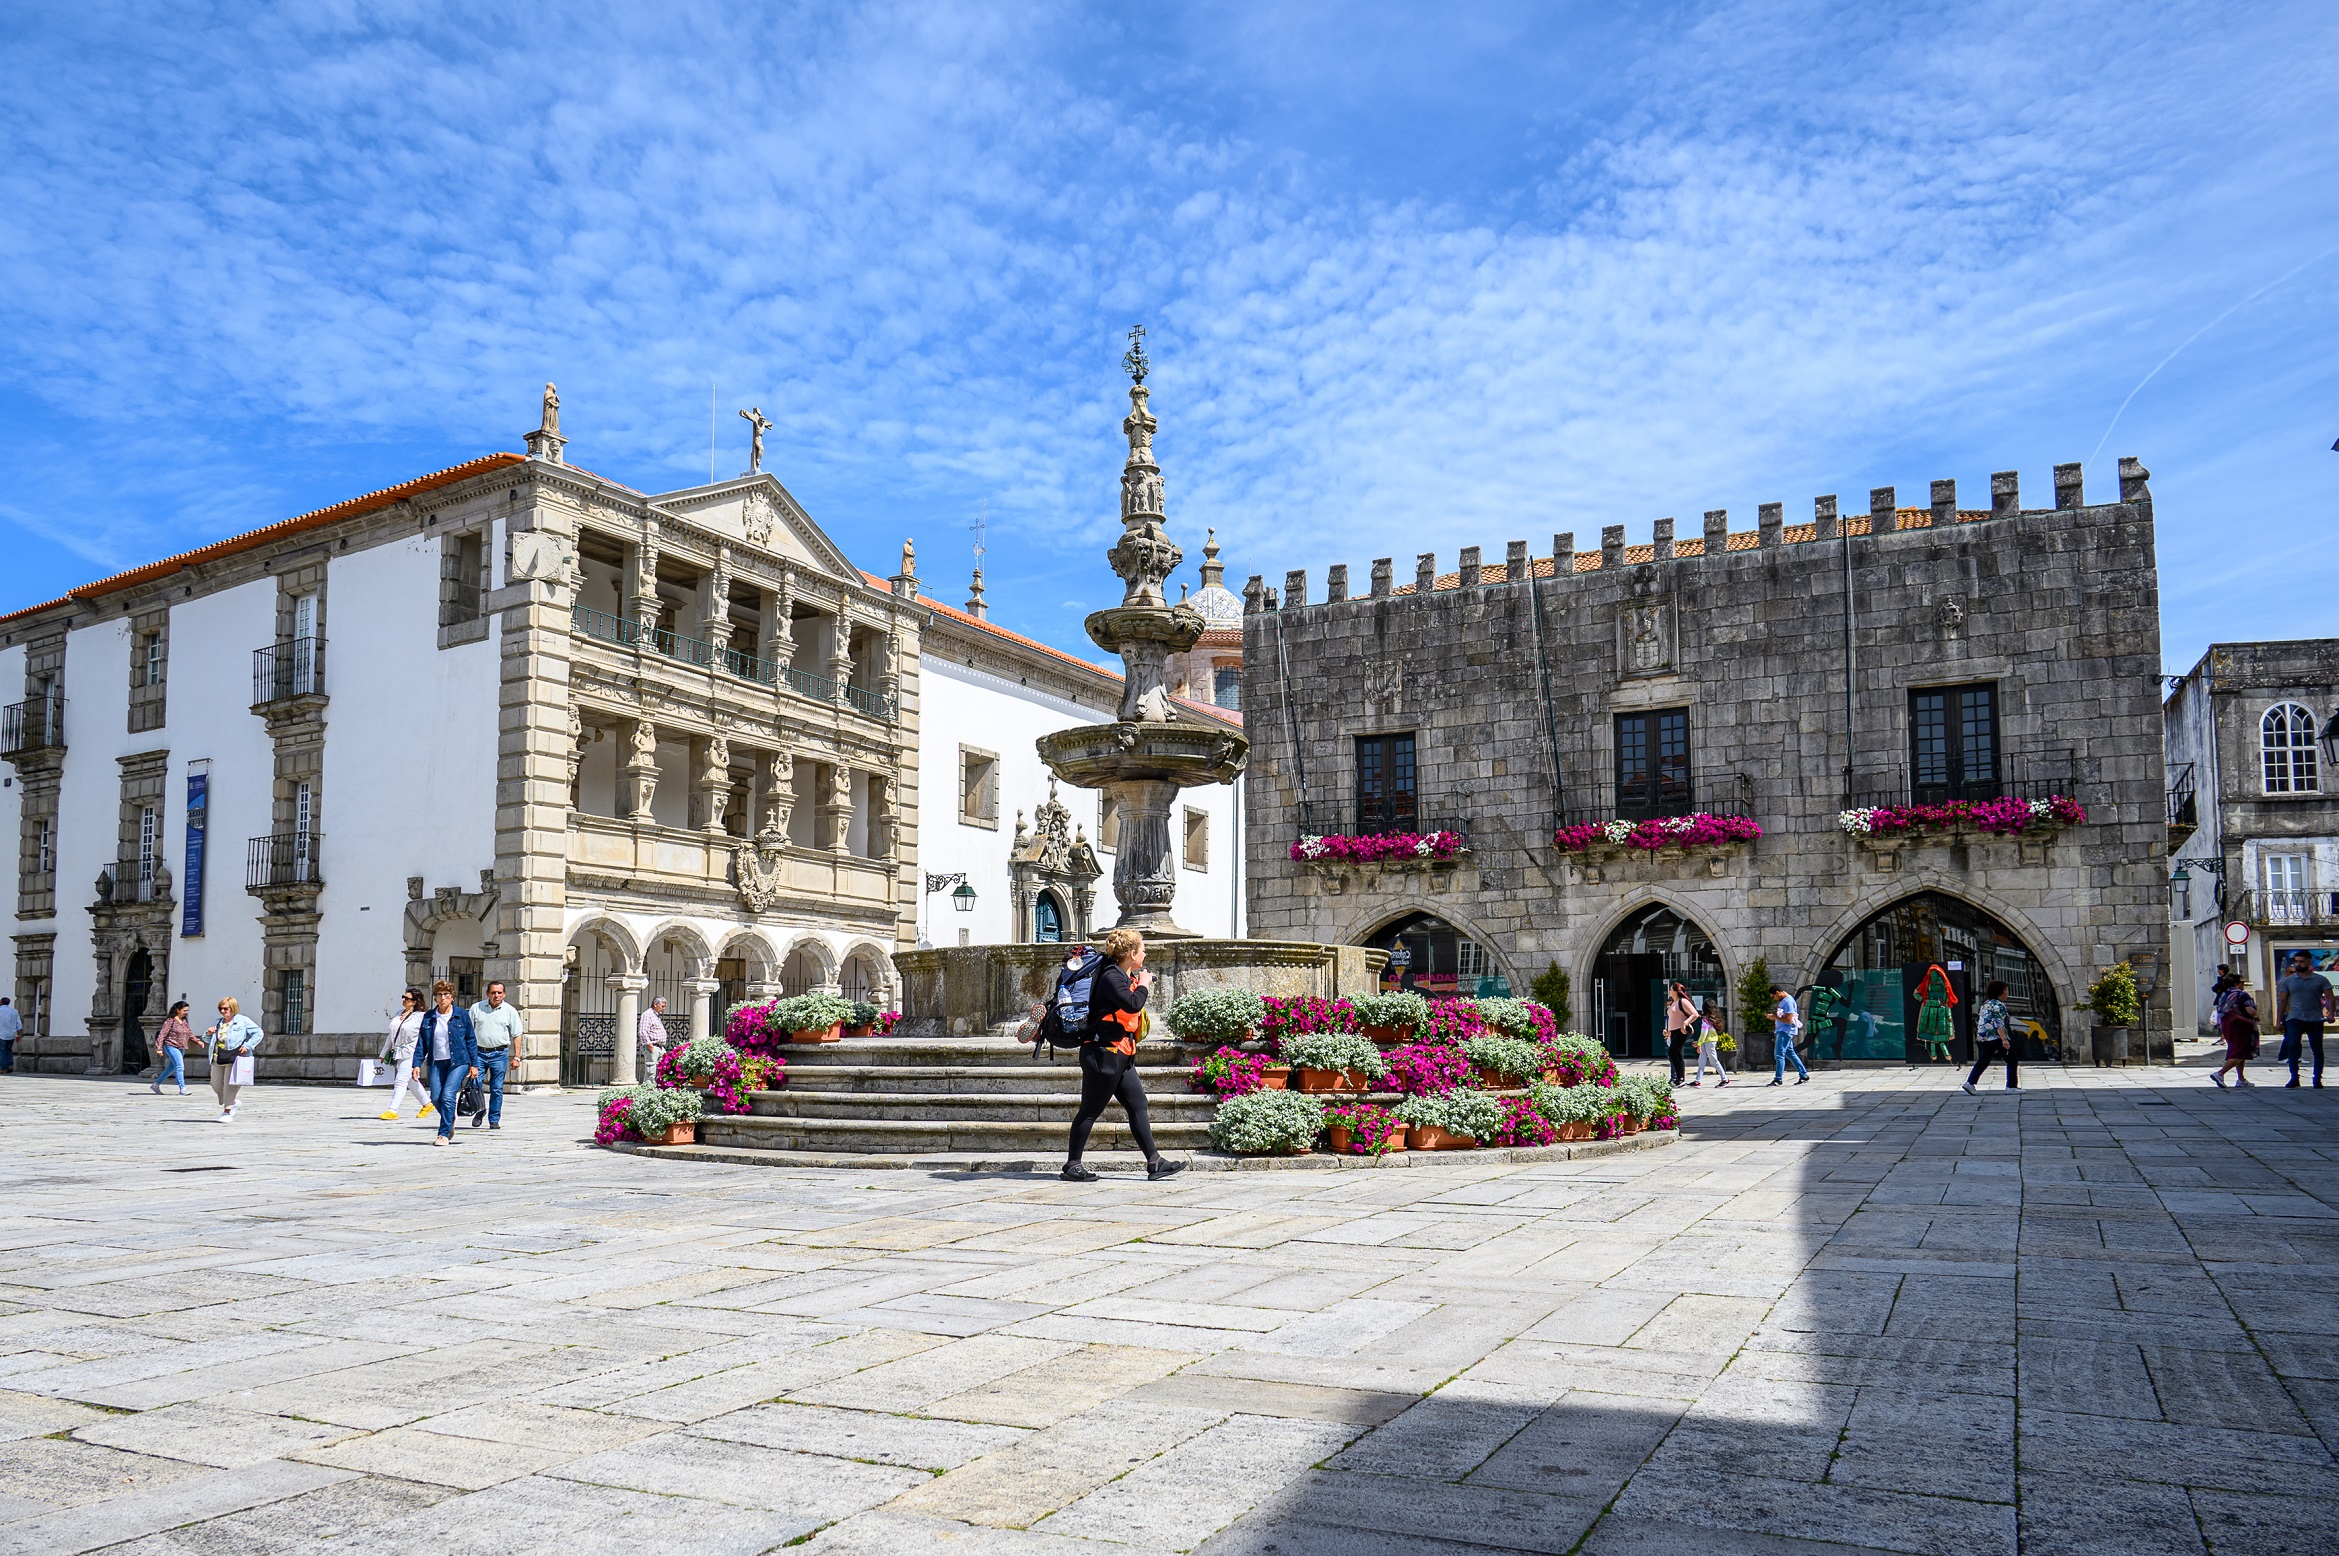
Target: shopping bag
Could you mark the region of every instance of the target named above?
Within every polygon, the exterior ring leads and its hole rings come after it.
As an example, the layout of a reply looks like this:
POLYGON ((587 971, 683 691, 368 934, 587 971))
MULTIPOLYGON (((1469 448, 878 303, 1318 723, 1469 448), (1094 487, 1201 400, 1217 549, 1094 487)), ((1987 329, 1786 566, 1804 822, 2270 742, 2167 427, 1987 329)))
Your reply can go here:
POLYGON ((378 1074, 382 1067, 376 1059, 361 1057, 358 1063, 358 1078, 357 1083, 360 1088, 388 1084, 387 1074, 378 1074))
POLYGON ((254 1068, 254 1058, 245 1052, 234 1059, 229 1083, 238 1086, 247 1086, 253 1084, 254 1068))

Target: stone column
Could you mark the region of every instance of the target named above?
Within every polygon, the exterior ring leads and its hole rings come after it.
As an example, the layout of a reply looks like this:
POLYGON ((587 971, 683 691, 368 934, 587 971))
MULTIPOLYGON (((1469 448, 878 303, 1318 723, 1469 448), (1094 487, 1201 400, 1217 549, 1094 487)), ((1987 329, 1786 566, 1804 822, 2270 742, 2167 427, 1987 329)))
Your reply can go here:
POLYGON ((843 764, 824 764, 824 790, 820 807, 820 833, 817 842, 831 853, 841 855, 848 852, 850 823, 852 811, 852 768, 843 764))
POLYGON ((758 834, 778 847, 786 843, 794 800, 793 776, 794 760, 792 752, 784 748, 770 753, 766 760, 764 814, 758 834))
POLYGON ((1117 925, 1149 933, 1184 934, 1169 917, 1175 893, 1177 863, 1172 844, 1170 817, 1179 789, 1174 782, 1151 779, 1126 779, 1106 784, 1105 789, 1120 805, 1120 837, 1114 872, 1114 890, 1122 912, 1117 925))
POLYGON ((699 978, 686 981, 684 987, 690 999, 688 1026, 689 1040, 696 1040, 711 1035, 714 1022, 713 1002, 720 989, 720 981, 710 978, 699 978))
MULTIPOLYGON (((572 766, 579 745, 570 675, 571 616, 575 591, 576 512, 565 489, 530 476, 504 521, 506 585, 489 596, 488 607, 500 617, 500 668, 494 875, 497 902, 484 973, 505 983, 507 997, 529 1021, 509 1080, 524 1088, 559 1084, 559 1012, 567 942, 564 935, 572 766)), ((553 469, 538 461, 526 468, 532 473, 553 469)))
POLYGON ((725 816, 730 794, 729 764, 730 750, 728 739, 718 733, 704 741, 704 758, 699 778, 704 813, 703 828, 708 833, 724 832, 725 816))
POLYGON ((845 702, 845 690, 851 679, 853 664, 851 653, 851 622, 841 608, 833 621, 826 672, 834 684, 834 701, 845 702))
POLYGON ((637 1083, 637 1036, 641 1007, 641 996, 647 985, 646 975, 636 973, 614 975, 606 979, 606 985, 617 993, 618 1003, 613 1051, 612 1085, 629 1086, 637 1083))

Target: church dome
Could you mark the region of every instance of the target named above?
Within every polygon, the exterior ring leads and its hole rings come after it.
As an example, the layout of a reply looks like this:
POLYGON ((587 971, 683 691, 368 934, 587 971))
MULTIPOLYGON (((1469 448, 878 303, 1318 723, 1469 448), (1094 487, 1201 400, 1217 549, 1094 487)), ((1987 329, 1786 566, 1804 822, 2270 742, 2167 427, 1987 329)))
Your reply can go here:
POLYGON ((1201 612, 1210 628, 1241 628, 1243 616, 1242 600, 1222 586, 1210 585, 1192 594, 1185 602, 1201 612))

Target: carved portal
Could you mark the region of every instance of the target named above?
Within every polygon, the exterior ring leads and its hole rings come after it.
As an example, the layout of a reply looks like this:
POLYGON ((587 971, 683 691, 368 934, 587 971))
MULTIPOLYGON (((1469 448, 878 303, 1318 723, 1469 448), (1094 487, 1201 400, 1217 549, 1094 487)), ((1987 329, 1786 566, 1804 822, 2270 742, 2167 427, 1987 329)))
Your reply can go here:
POLYGON ((1009 865, 1015 940, 1028 943, 1037 937, 1036 908, 1043 892, 1053 890, 1067 911, 1059 930, 1067 942, 1085 939, 1090 932, 1096 887, 1103 870, 1083 831, 1074 829, 1068 810, 1057 800, 1057 785, 1051 780, 1048 798, 1035 812, 1036 828, 1026 828, 1019 817, 1009 865))

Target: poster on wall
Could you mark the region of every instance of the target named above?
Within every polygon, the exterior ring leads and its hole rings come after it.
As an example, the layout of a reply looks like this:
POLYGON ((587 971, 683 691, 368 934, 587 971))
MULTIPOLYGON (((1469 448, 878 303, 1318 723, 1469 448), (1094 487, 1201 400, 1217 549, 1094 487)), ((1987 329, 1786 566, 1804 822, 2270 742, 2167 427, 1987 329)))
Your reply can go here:
POLYGON ((202 937, 207 810, 208 763, 192 764, 187 781, 185 836, 181 888, 183 903, 181 936, 187 938, 202 937))

